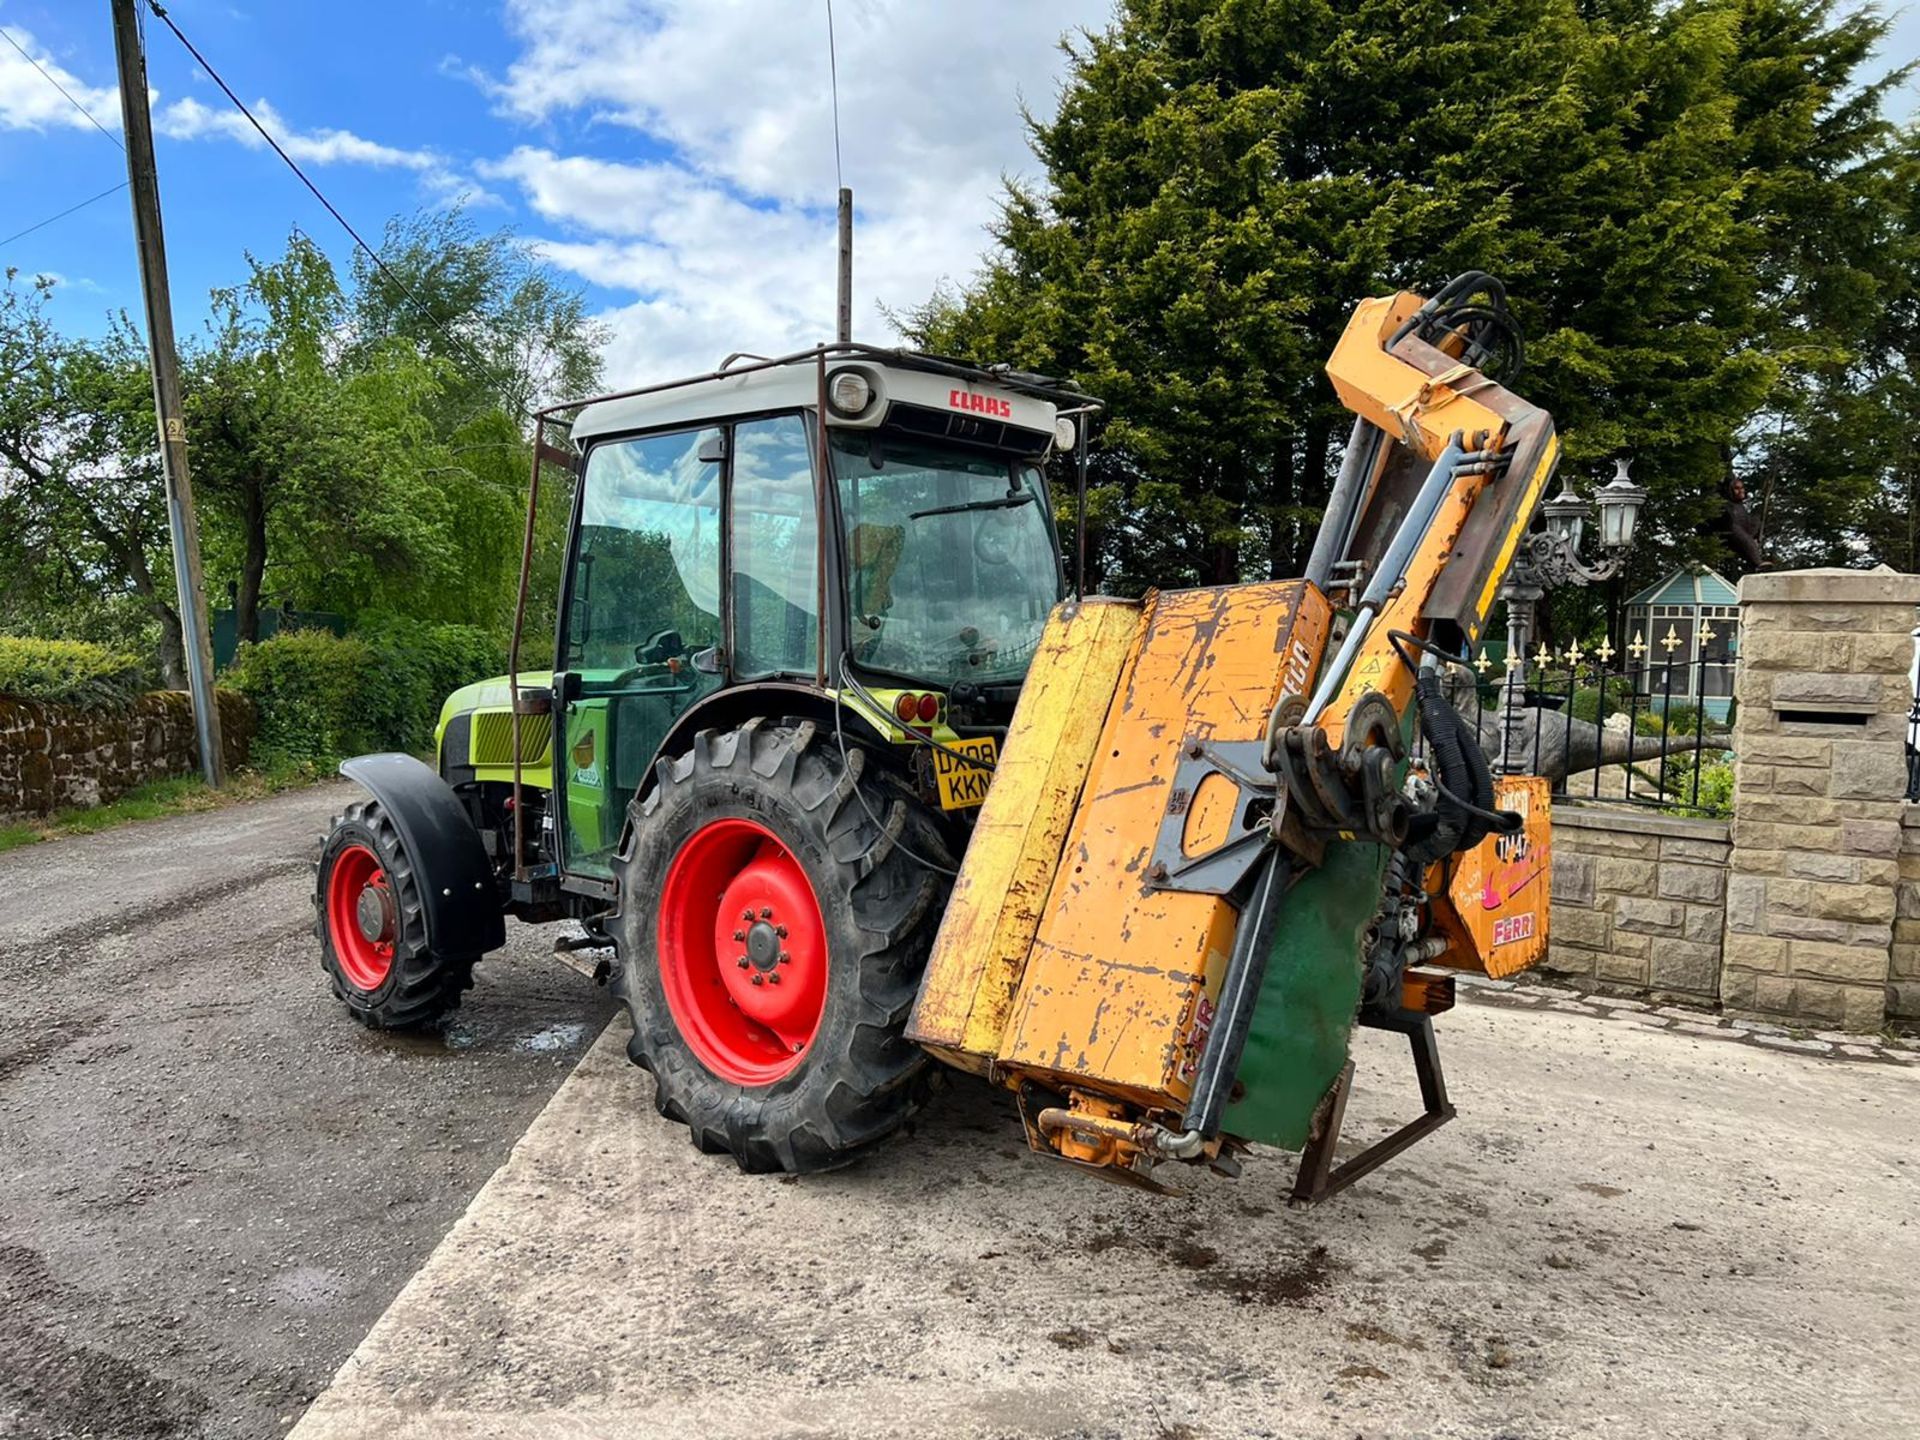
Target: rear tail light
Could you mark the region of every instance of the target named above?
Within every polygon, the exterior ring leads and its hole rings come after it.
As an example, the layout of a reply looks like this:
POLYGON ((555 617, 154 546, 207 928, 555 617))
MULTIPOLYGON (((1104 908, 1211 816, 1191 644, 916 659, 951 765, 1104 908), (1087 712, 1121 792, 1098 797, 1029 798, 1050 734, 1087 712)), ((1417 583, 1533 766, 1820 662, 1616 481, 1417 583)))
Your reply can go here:
POLYGON ((919 715, 920 697, 910 692, 903 692, 896 697, 894 705, 896 717, 903 723, 913 722, 919 715))
POLYGON ((917 709, 918 717, 920 721, 929 723, 935 720, 939 712, 939 700, 936 695, 929 693, 919 697, 917 709))

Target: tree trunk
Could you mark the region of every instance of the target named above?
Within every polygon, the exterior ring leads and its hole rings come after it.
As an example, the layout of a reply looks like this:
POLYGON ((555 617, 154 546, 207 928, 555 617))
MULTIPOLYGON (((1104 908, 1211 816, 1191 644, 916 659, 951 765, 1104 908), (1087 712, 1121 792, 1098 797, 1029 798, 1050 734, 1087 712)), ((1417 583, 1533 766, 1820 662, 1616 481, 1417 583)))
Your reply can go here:
POLYGON ((258 607, 267 558, 266 510, 259 476, 244 488, 242 500, 244 535, 243 569, 235 597, 236 638, 241 642, 258 641, 258 607))
MULTIPOLYGON (((1310 415, 1305 432, 1305 452, 1301 463, 1297 488, 1299 505, 1317 505, 1323 512, 1331 495, 1332 473, 1329 451, 1330 429, 1328 416, 1323 409, 1317 409, 1310 415)), ((1299 575, 1304 569, 1311 545, 1306 526, 1296 523, 1291 530, 1292 548, 1289 575, 1299 575)))
POLYGON ((160 633, 156 654, 163 686, 175 690, 187 688, 187 679, 183 627, 177 610, 160 592, 142 549, 137 542, 127 542, 120 546, 123 563, 136 593, 149 612, 159 621, 160 633))
POLYGON ((1276 447, 1268 509, 1269 514, 1268 557, 1269 578, 1275 580, 1290 578, 1296 573, 1293 567, 1293 524, 1287 509, 1293 503, 1296 489, 1296 472, 1293 435, 1280 436, 1276 447))
POLYGON ((182 627, 174 607, 147 595, 147 606, 160 623, 160 636, 156 652, 163 688, 178 690, 187 688, 187 681, 182 627))

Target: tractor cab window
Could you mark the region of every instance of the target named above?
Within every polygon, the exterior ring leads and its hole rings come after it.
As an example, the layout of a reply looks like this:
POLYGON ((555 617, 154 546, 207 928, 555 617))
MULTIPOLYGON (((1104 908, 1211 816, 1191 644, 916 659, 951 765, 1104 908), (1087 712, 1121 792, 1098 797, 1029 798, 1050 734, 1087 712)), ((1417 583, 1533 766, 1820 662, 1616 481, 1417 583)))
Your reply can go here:
POLYGON ((719 463, 700 456, 718 454, 718 432, 708 429, 598 444, 588 452, 570 577, 561 667, 577 676, 577 688, 562 717, 564 743, 556 759, 564 802, 561 816, 567 870, 606 877, 629 803, 663 739, 681 714, 718 683, 716 669, 699 658, 721 645, 721 484, 719 463))
POLYGON ((567 667, 580 671, 623 670, 642 662, 639 653, 668 631, 678 633, 680 654, 719 643, 720 499, 718 464, 697 458, 706 430, 595 446, 587 461, 567 629, 567 667))
POLYGON ((1038 470, 1028 462, 882 432, 839 433, 831 441, 845 535, 848 624, 855 663, 930 685, 1015 683, 1023 678, 1051 608, 1062 596, 1061 572, 1038 470))
POLYGON ((815 484, 809 431, 799 414, 787 414, 735 425, 730 483, 734 674, 751 680, 781 674, 815 674, 818 654, 818 549, 815 484))

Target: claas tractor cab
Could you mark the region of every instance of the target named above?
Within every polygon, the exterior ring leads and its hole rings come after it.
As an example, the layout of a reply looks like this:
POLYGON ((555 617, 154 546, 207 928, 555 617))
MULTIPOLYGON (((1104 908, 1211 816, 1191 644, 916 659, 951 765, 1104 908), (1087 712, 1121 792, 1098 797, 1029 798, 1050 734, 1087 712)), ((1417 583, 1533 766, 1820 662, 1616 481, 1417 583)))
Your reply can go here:
POLYGON ((668 968, 609 967, 635 1015, 635 1057, 661 1077, 663 1103, 713 1145, 730 1133, 747 1162, 813 1169, 896 1127, 924 1098, 929 1058, 899 1033, 1023 682, 1065 583, 1046 467, 1073 446, 1096 402, 1044 377, 966 366, 924 355, 845 344, 774 360, 734 357, 716 373, 544 413, 534 482, 571 479, 572 504, 552 665, 473 684, 447 698, 438 727, 437 773, 403 756, 360 757, 343 768, 373 792, 336 825, 321 866, 320 933, 333 988, 354 1015, 379 1028, 427 1023, 454 1007, 478 956, 503 943, 502 918, 584 921, 590 938, 678 957, 668 968), (818 1136, 740 1119, 738 1096, 793 1090, 806 1061, 800 1104, 836 1112, 818 1136))
POLYGON ((1494 774, 1445 683, 1464 669, 1559 454, 1551 418, 1506 389, 1520 348, 1497 281, 1469 273, 1428 299, 1408 292, 1361 303, 1327 368, 1356 423, 1305 577, 1117 598, 1068 595, 1046 476, 1050 460, 1083 461, 1093 400, 1045 377, 842 343, 541 414, 520 591, 525 613, 541 477, 569 476, 572 502, 552 668, 523 671, 518 619, 510 674, 449 697, 435 769, 404 755, 363 756, 341 767, 368 790, 325 841, 316 896, 323 965, 349 1011, 375 1027, 429 1023, 456 1004, 478 957, 504 943, 504 919, 576 922, 632 1017, 631 1059, 652 1073, 658 1112, 750 1171, 810 1172, 847 1163, 905 1126, 947 1066, 1012 1090, 1033 1150, 1113 1178, 1159 1189, 1156 1166, 1174 1160, 1235 1173, 1250 1141, 1304 1151, 1295 1198, 1329 1195, 1452 1116, 1430 1022, 1453 1003, 1453 969, 1511 974, 1546 948, 1549 815, 1544 781, 1494 774), (1407 1037, 1425 1105, 1417 1120, 1336 1168, 1356 1022, 1407 1037))

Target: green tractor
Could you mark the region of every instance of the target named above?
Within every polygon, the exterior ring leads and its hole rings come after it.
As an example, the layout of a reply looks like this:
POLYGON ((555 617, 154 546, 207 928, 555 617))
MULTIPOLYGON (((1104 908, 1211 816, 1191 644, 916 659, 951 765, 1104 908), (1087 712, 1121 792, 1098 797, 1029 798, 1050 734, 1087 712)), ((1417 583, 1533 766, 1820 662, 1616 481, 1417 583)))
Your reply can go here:
POLYGON ((552 669, 520 670, 518 624, 512 673, 450 695, 439 718, 437 771, 406 755, 366 755, 341 768, 369 792, 333 825, 318 865, 316 928, 331 985, 354 1017, 379 1029, 427 1025, 457 1006, 480 956, 505 944, 504 920, 581 922, 587 933, 562 945, 611 944, 601 969, 632 1014, 631 1058, 655 1076, 658 1110, 749 1170, 811 1171, 844 1163, 903 1124, 926 1098, 932 1060, 902 1034, 955 869, 1042 629, 1067 590, 1044 467, 1074 443, 1093 401, 1045 378, 844 343, 542 413, 533 480, 558 461, 572 473, 572 504, 552 669), (567 445, 546 441, 571 412, 567 445))

